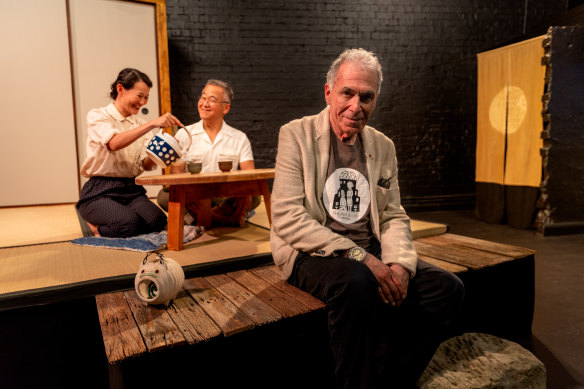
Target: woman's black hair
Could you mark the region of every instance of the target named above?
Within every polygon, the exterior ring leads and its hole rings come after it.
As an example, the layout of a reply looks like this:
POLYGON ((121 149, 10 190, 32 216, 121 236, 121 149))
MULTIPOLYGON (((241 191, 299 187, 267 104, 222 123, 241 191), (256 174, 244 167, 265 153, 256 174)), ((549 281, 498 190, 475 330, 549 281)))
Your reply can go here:
POLYGON ((144 73, 136 69, 130 68, 125 68, 119 72, 117 79, 113 82, 111 86, 110 97, 114 100, 116 99, 118 94, 117 89, 117 84, 121 84, 125 89, 131 89, 136 82, 143 81, 150 89, 152 86, 152 82, 148 76, 144 73))

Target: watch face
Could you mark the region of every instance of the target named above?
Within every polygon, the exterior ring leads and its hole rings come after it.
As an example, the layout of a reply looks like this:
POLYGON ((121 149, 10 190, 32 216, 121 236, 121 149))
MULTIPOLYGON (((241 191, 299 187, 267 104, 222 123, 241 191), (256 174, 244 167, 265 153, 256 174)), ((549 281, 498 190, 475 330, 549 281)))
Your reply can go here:
POLYGON ((350 254, 351 258, 358 261, 362 261, 364 260, 366 255, 365 250, 360 247, 357 247, 352 249, 350 254))

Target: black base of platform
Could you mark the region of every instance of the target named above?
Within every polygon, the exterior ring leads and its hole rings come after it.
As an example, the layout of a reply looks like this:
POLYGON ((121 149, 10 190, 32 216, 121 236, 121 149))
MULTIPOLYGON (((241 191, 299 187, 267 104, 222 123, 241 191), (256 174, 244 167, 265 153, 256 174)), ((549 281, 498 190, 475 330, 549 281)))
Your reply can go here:
POLYGON ((479 332, 486 333, 517 341, 531 334, 531 329, 534 311, 535 281, 535 267, 534 256, 530 255, 524 258, 518 259, 487 268, 458 274, 465 285, 465 300, 459 318, 460 332, 479 332))
POLYGON ((584 233, 584 221, 573 222, 563 222, 546 224, 542 225, 539 229, 543 236, 553 236, 562 235, 577 234, 584 233))

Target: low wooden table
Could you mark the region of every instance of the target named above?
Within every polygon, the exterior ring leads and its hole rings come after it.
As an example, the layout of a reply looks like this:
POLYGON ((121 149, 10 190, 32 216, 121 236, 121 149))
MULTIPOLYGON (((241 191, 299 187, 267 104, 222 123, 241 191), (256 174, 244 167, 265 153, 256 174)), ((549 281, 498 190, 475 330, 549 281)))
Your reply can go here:
POLYGON ((192 174, 188 173, 151 176, 140 176, 135 179, 136 184, 143 185, 169 185, 168 232, 168 238, 167 245, 168 249, 177 251, 183 249, 183 238, 185 207, 186 201, 203 200, 204 208, 198 218, 198 224, 209 228, 211 223, 210 212, 210 199, 220 197, 238 197, 258 195, 263 196, 268 218, 271 225, 271 208, 270 193, 267 180, 275 178, 275 169, 264 169, 240 170, 224 173, 208 173, 192 174))

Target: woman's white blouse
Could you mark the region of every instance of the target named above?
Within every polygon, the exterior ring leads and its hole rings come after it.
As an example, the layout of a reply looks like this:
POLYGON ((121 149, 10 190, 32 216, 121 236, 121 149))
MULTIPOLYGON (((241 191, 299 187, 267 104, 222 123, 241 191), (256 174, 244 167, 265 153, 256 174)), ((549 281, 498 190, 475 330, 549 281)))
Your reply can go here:
POLYGON ((114 135, 130 130, 144 123, 146 121, 135 115, 125 117, 121 115, 112 102, 108 106, 91 110, 87 115, 88 131, 86 146, 87 157, 81 168, 81 174, 85 177, 99 176, 114 177, 135 177, 143 172, 142 161, 146 156, 146 146, 152 137, 153 133, 149 132, 125 148, 115 151, 109 150, 107 145, 114 135))

